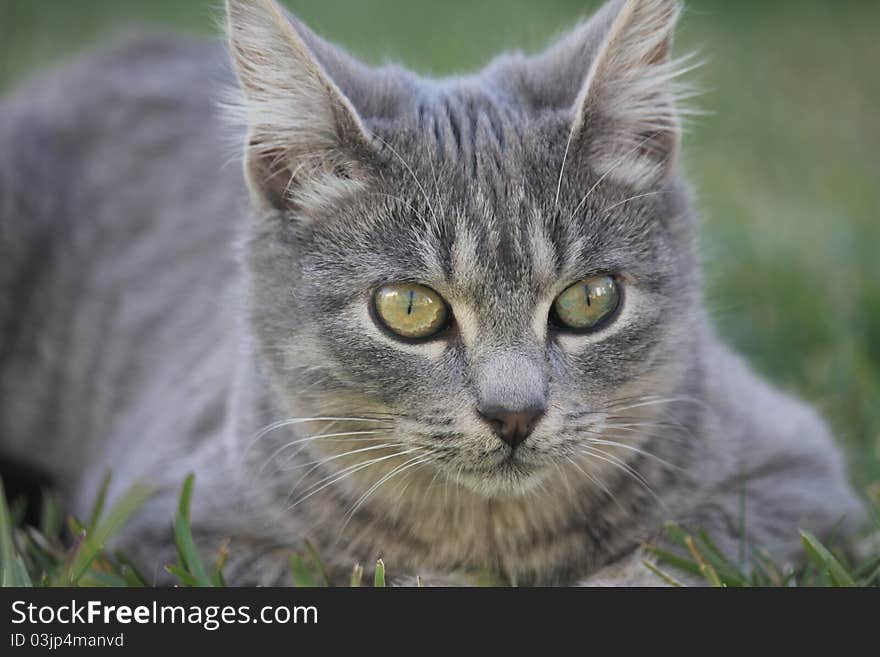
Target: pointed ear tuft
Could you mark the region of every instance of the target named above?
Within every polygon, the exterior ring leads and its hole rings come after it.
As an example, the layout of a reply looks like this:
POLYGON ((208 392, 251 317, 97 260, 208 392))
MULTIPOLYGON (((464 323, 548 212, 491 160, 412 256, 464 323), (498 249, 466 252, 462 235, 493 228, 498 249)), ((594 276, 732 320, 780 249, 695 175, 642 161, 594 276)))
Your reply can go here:
POLYGON ((362 187, 367 175, 365 163, 371 148, 368 134, 354 107, 320 65, 294 26, 271 0, 227 0, 227 25, 230 48, 243 95, 240 111, 248 129, 245 163, 248 181, 255 199, 264 206, 283 210, 327 204, 362 187))
POLYGON ((621 6, 595 56, 575 105, 575 116, 572 128, 572 140, 579 142, 586 148, 590 163, 597 172, 638 188, 645 188, 662 183, 674 169, 681 133, 677 103, 685 91, 676 78, 688 70, 689 58, 673 59, 671 54, 674 30, 681 11, 679 0, 626 0, 621 6))

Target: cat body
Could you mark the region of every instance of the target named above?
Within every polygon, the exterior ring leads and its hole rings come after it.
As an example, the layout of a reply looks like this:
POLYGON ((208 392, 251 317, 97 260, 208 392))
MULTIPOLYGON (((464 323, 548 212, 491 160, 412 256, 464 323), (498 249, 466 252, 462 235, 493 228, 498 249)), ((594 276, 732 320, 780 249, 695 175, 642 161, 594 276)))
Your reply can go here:
POLYGON ((641 562, 644 541, 659 541, 666 521, 707 530, 731 557, 746 543, 788 560, 798 549, 798 529, 852 528, 862 515, 827 430, 812 409, 763 383, 715 337, 702 308, 689 195, 674 162, 679 142, 675 79, 681 67, 668 52, 679 5, 663 0, 614 1, 542 55, 503 55, 477 75, 428 81, 395 66, 369 70, 264 0, 228 1, 231 66, 220 46, 141 37, 84 59, 29 85, 0 104, 0 451, 50 473, 81 514, 94 497, 106 467, 113 469, 113 494, 142 478, 157 492, 125 532, 120 545, 154 568, 174 559, 168 527, 182 480, 195 471, 194 531, 206 550, 231 537, 230 579, 242 583, 283 582, 290 550, 312 541, 341 581, 353 563, 383 558, 395 572, 441 583, 468 582, 467 573, 489 571, 517 584, 656 584, 641 562), (377 317, 373 291, 402 282, 427 286, 445 301, 451 318, 442 332, 423 340, 400 339, 377 317), (573 333, 547 321, 560 295, 575 282, 602 274, 614 279, 622 299, 600 330, 573 333), (500 433, 486 408, 532 415, 516 446, 500 433), (218 100, 237 78, 242 90, 234 129, 218 100))

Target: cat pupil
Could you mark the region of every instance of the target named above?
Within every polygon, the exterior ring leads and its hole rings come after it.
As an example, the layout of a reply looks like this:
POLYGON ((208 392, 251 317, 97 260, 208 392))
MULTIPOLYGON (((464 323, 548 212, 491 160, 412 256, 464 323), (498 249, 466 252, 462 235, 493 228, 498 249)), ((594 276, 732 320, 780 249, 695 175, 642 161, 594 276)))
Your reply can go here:
POLYGON ((412 313, 413 303, 414 291, 410 289, 409 296, 409 305, 407 311, 408 316, 412 313))

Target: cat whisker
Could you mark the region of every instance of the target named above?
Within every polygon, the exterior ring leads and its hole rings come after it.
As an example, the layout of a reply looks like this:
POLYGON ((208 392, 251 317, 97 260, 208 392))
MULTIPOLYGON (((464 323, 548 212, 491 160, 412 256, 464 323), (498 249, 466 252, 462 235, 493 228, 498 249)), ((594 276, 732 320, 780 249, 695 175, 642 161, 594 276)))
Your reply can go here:
MULTIPOLYGON (((396 442, 389 442, 355 450, 351 450, 347 452, 324 459, 314 461, 302 467, 309 467, 309 470, 302 474, 292 486, 293 490, 296 490, 297 486, 313 472, 317 469, 336 460, 360 453, 382 449, 396 448, 398 449, 404 446, 396 442)), ((352 464, 348 467, 360 465, 361 462, 352 464)), ((292 467, 290 470, 297 469, 292 467)), ((334 472, 329 475, 333 476, 334 472)))
POLYGON ((326 434, 320 434, 315 436, 311 436, 287 443, 276 450, 270 455, 256 473, 255 477, 259 477, 270 464, 274 462, 279 454, 284 450, 299 444, 300 446, 293 454, 284 461, 284 463, 276 468, 275 473, 288 472, 299 468, 308 466, 321 461, 312 461, 306 464, 300 466, 288 467, 288 464, 295 460, 307 443, 313 442, 319 440, 326 440, 329 442, 359 442, 374 441, 378 439, 378 436, 386 437, 390 434, 386 431, 376 431, 374 432, 361 432, 326 434), (373 435, 367 437, 348 437, 359 433, 369 433, 373 435))
POLYGON ((597 447, 580 446, 581 453, 592 458, 596 458, 609 464, 617 468, 632 478, 638 483, 660 504, 665 508, 665 504, 641 474, 624 461, 611 454, 604 451, 597 447))
POLYGON ((325 438, 335 438, 348 436, 371 435, 382 433, 387 433, 391 427, 377 427, 376 429, 364 430, 360 430, 345 432, 325 433, 308 436, 296 439, 288 442, 281 446, 272 453, 272 458, 285 449, 296 445, 315 440, 325 438))
POLYGON ((413 179, 421 193, 435 221, 440 221, 432 205, 424 187, 415 174, 412 168, 400 154, 385 140, 379 137, 375 137, 388 148, 403 165, 409 173, 413 179))
POLYGON ((392 496, 394 499, 394 510, 392 514, 394 517, 398 514, 402 506, 406 492, 413 480, 413 476, 416 474, 417 470, 410 470, 408 474, 398 483, 398 487, 394 492, 392 496))
POLYGON ((397 466, 371 486, 354 504, 350 511, 346 515, 340 533, 344 532, 345 528, 357 512, 370 496, 380 487, 392 478, 413 467, 427 463, 431 461, 431 452, 423 453, 397 466))
POLYGON ((629 202, 644 198, 649 197, 665 194, 666 192, 662 190, 632 196, 605 208, 605 212, 609 213, 613 210, 629 202))
POLYGON ((625 163, 628 157, 634 153, 649 141, 654 139, 661 134, 662 130, 649 135, 642 140, 621 156, 617 163, 616 163, 605 172, 589 190, 578 205, 570 215, 570 219, 574 219, 579 212, 590 197, 603 181, 607 179, 614 171, 625 163))
MULTIPOLYGON (((301 438, 288 442, 273 451, 254 475, 256 477, 260 476, 268 465, 274 461, 280 453, 296 445, 301 445, 321 439, 328 439, 358 436, 365 436, 388 432, 393 426, 385 424, 380 424, 369 431, 359 431, 328 433, 322 433, 301 438)), ((291 418, 275 422, 260 430, 251 441, 243 454, 247 455, 260 439, 274 431, 286 427, 314 421, 322 421, 326 422, 325 430, 331 427, 336 423, 340 421, 376 423, 380 421, 370 418, 348 417, 316 417, 312 418, 291 418)), ((288 463, 298 455, 300 450, 298 450, 285 462, 288 463)), ((351 438, 351 440, 369 440, 369 438, 351 438)))
POLYGON ((337 422, 341 421, 352 422, 358 421, 363 422, 378 422, 383 421, 376 418, 354 417, 296 417, 276 421, 262 428, 253 434, 248 440, 251 445, 270 433, 284 427, 297 425, 309 422, 316 422, 320 421, 327 422, 337 422))
POLYGON ((686 473, 685 469, 649 451, 634 446, 604 438, 588 438, 589 444, 601 445, 615 447, 633 452, 654 460, 668 467, 686 473))
MULTIPOLYGON (((671 395, 655 394, 639 394, 637 395, 633 395, 618 397, 610 400, 611 407, 616 404, 652 400, 669 399, 671 395)), ((677 397, 683 397, 693 399, 697 399, 688 395, 682 395, 676 394, 677 397)))
MULTIPOLYGON (((441 214, 445 215, 445 209, 443 203, 439 180, 434 163, 434 159, 428 152, 427 159, 431 168, 434 185, 434 191, 437 196, 438 202, 440 205, 441 214)), ((427 142, 425 145, 425 150, 427 150, 427 142)))
POLYGON ((664 427, 686 429, 686 425, 676 417, 665 410, 653 416, 637 415, 621 414, 617 412, 610 412, 605 414, 607 421, 618 421, 623 423, 644 424, 651 424, 664 427))
POLYGON ((582 423, 565 425, 566 430, 575 433, 584 432, 604 435, 612 431, 619 431, 631 434, 635 437, 653 438, 660 440, 673 440, 684 441, 693 438, 690 429, 677 423, 651 420, 642 421, 638 418, 621 422, 614 422, 615 417, 600 423, 582 423), (665 430, 662 434, 659 430, 665 430))
MULTIPOLYGON (((399 447, 403 444, 396 442, 386 442, 359 448, 332 455, 325 458, 308 461, 304 463, 299 463, 293 466, 278 469, 279 472, 290 472, 311 466, 311 469, 303 476, 306 476, 314 470, 333 461, 345 458, 352 455, 390 447, 399 447)), ((374 439, 360 439, 357 441, 364 440, 376 440, 374 439)))
MULTIPOLYGON (((354 437, 348 438, 344 437, 336 438, 321 438, 321 443, 373 443, 377 440, 387 440, 390 434, 386 432, 382 432, 373 437, 354 437)), ((290 466, 291 462, 296 462, 298 455, 305 449, 307 445, 303 444, 280 464, 275 470, 277 473, 288 472, 299 469, 306 466, 308 464, 299 464, 290 466)), ((402 443, 395 441, 396 446, 402 443)), ((315 461, 311 461, 309 464, 315 463, 315 461)))
POLYGON ((554 460, 552 463, 554 467, 558 473, 567 493, 570 499, 574 497, 574 491, 568 478, 568 476, 564 469, 554 460))
POLYGON ((664 428, 649 424, 634 427, 626 426, 620 426, 612 424, 605 424, 598 433, 604 437, 616 437, 623 440, 625 436, 615 435, 615 433, 620 432, 627 434, 626 438, 635 439, 642 438, 663 441, 672 441, 680 443, 688 443, 692 441, 690 436, 682 435, 674 431, 660 433, 652 431, 650 429, 664 428))
POLYGON ((569 133, 559 173, 555 198, 554 207, 558 207, 565 167, 566 165, 570 150, 571 142, 575 133, 572 129, 569 133))
POLYGON ((620 406, 609 406, 607 410, 609 413, 635 409, 654 405, 684 403, 691 403, 701 406, 705 408, 709 408, 707 404, 702 400, 688 396, 678 396, 674 397, 648 397, 642 400, 633 403, 620 406))
POLYGON ((566 455, 565 459, 585 477, 607 495, 609 499, 617 505, 621 510, 625 510, 621 503, 608 488, 606 484, 600 480, 597 476, 587 472, 572 458, 566 455))
POLYGON ((565 414, 566 421, 572 421, 589 416, 607 416, 613 418, 643 420, 643 417, 633 416, 621 416, 620 412, 649 406, 665 404, 672 405, 680 403, 692 403, 706 407, 704 400, 685 395, 680 395, 672 397, 659 395, 639 395, 613 399, 607 407, 593 410, 581 410, 565 414))
POLYGON ((362 463, 352 465, 342 469, 322 478, 304 490, 306 494, 295 502, 287 507, 287 510, 291 510, 311 497, 332 485, 364 469, 385 461, 418 451, 417 447, 392 454, 374 458, 362 463))
POLYGON ((610 421, 606 422, 604 426, 610 429, 615 429, 630 433, 638 433, 643 432, 647 436, 660 438, 679 439, 693 439, 693 434, 690 428, 674 422, 638 421, 629 420, 621 423, 610 421))
POLYGON ((437 469, 435 472, 428 485, 424 490, 422 496, 422 503, 426 500, 429 493, 435 484, 437 480, 441 473, 441 469, 437 469))
POLYGON ((423 223, 427 223, 423 215, 410 203, 401 197, 396 195, 377 192, 372 192, 365 195, 368 196, 376 196, 389 198, 398 201, 411 210, 416 217, 423 223))

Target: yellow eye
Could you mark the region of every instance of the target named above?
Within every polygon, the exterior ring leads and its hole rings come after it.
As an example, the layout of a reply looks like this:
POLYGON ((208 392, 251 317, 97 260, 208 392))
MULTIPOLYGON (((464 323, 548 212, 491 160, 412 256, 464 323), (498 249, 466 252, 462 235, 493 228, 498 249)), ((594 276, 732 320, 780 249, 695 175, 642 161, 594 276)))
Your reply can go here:
POLYGON ((410 283, 398 283, 381 286, 374 294, 374 303, 375 313, 379 321, 392 332, 407 339, 417 340, 429 338, 443 330, 448 325, 449 313, 446 303, 436 292, 424 286, 410 283))
POLYGON ((609 276, 593 276, 578 282, 567 289, 557 297, 553 305, 552 317, 559 326, 576 331, 588 331, 597 327, 604 321, 613 315, 619 304, 620 294, 615 280, 609 276))

